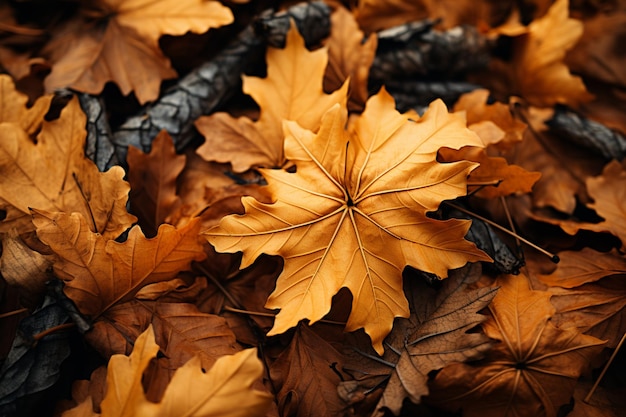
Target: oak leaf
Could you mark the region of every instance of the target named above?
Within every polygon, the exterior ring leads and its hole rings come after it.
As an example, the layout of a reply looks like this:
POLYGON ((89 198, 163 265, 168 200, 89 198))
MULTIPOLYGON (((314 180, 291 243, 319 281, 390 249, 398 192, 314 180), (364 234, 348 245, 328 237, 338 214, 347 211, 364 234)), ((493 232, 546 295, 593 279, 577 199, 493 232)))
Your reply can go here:
POLYGON ((161 131, 154 139, 151 146, 151 151, 147 154, 134 147, 129 147, 127 157, 129 169, 128 178, 131 187, 130 194, 130 202, 132 211, 137 214, 143 231, 150 236, 154 236, 159 226, 167 221, 168 216, 174 213, 182 203, 180 198, 177 194, 176 180, 184 167, 187 158, 183 155, 177 155, 173 142, 167 131, 161 131))
POLYGON ((212 28, 231 23, 234 18, 230 10, 216 1, 190 0, 159 0, 147 2, 143 0, 102 0, 90 9, 86 8, 83 12, 90 17, 91 21, 77 20, 65 26, 45 48, 53 63, 52 71, 45 81, 47 91, 68 87, 92 94, 99 94, 107 81, 114 81, 125 96, 133 90, 141 104, 158 98, 160 84, 163 79, 174 78, 177 74, 171 67, 169 59, 160 51, 158 40, 161 35, 181 35, 187 32, 203 33, 212 28))
POLYGON ((15 123, 31 137, 38 132, 44 120, 44 116, 48 111, 52 97, 51 95, 42 96, 36 100, 32 107, 27 107, 28 97, 24 94, 17 91, 11 77, 5 74, 0 74, 0 123, 15 123))
POLYGON ((602 349, 605 342, 570 329, 559 329, 549 321, 555 310, 550 303, 550 292, 531 290, 526 275, 500 277, 495 283, 501 287, 489 307, 490 317, 481 325, 486 335, 500 342, 488 353, 486 358, 473 364, 451 364, 442 369, 431 386, 431 399, 444 408, 453 409, 463 408, 465 416, 499 417, 516 416, 556 417, 559 406, 569 403, 578 378, 592 360, 602 349))
POLYGON ((282 256, 285 260, 284 269, 265 307, 280 309, 270 335, 282 333, 305 318, 314 323, 330 311, 332 297, 344 286, 353 294, 352 310, 346 328, 349 332, 364 327, 378 353, 383 353, 382 341, 391 329, 394 317, 407 317, 410 311, 402 290, 402 269, 407 265, 445 277, 448 270, 472 261, 491 259, 464 238, 471 222, 453 219, 442 222, 428 217, 426 213, 437 209, 442 200, 455 198, 466 193, 466 176, 476 165, 468 162, 441 164, 436 161, 437 150, 443 146, 481 145, 480 140, 466 128, 463 116, 448 113, 442 101, 434 101, 424 116, 416 123, 395 111, 393 98, 383 90, 368 101, 364 112, 349 131, 345 130, 347 115, 338 105, 327 112, 317 135, 292 121, 285 123, 285 155, 298 166, 295 174, 280 170, 262 170, 275 203, 264 204, 246 196, 242 200, 247 213, 242 216, 228 216, 206 234, 209 241, 221 252, 243 251, 242 268, 247 267, 262 253, 282 256))
POLYGON ((66 282, 64 292, 71 298, 82 313, 96 318, 115 304, 131 299, 143 286, 152 283, 171 279, 179 272, 188 268, 191 262, 202 260, 206 256, 198 240, 199 222, 195 220, 178 229, 168 225, 161 225, 156 238, 146 239, 138 226, 132 227, 125 243, 117 243, 91 231, 84 217, 79 213, 66 214, 33 210, 33 222, 36 226, 39 239, 50 247, 59 256, 54 265, 55 274, 66 282))
MULTIPOLYGON (((76 212, 91 220, 90 229, 108 238, 116 238, 137 219, 126 211, 129 186, 123 179, 125 173, 121 167, 114 167, 104 173, 99 172, 95 164, 84 156, 86 118, 79 106, 78 99, 74 97, 62 111, 59 118, 49 122, 43 121, 35 142, 29 136, 29 132, 15 123, 0 123, 0 135, 3 139, 0 143, 0 209, 7 210, 6 218, 0 224, 0 232, 14 227, 21 233, 32 230, 29 207, 50 211, 76 212)), ((32 114, 43 117, 43 113, 37 104, 26 116, 27 121, 32 114)), ((34 126, 33 122, 28 122, 28 126, 34 126)))
POLYGON ((348 86, 346 82, 341 89, 326 95, 322 88, 324 73, 328 60, 328 53, 326 47, 311 52, 306 49, 305 42, 293 24, 287 35, 285 49, 269 48, 267 54, 267 78, 243 76, 243 91, 251 96, 261 108, 259 120, 255 122, 246 117, 236 119, 226 113, 217 113, 213 115, 200 117, 195 123, 197 128, 205 137, 205 141, 196 152, 208 161, 231 162, 234 172, 242 172, 252 167, 281 167, 285 162, 283 151, 283 120, 295 120, 303 127, 315 131, 319 128, 322 115, 336 103, 345 104, 348 86))
POLYGON ((105 396, 100 405, 101 414, 93 413, 91 396, 87 398, 75 408, 63 413, 65 417, 93 416, 114 417, 129 417, 139 415, 148 415, 161 417, 186 415, 191 416, 221 415, 231 417, 264 416, 272 399, 267 393, 251 389, 251 385, 262 375, 263 368, 261 363, 256 357, 256 349, 245 350, 231 356, 222 356, 205 374, 198 357, 194 357, 177 369, 160 402, 156 403, 147 400, 142 385, 142 378, 148 363, 156 357, 159 347, 155 342, 153 329, 150 325, 147 330, 138 337, 130 356, 118 355, 111 356, 108 366, 106 383, 107 387, 105 396))

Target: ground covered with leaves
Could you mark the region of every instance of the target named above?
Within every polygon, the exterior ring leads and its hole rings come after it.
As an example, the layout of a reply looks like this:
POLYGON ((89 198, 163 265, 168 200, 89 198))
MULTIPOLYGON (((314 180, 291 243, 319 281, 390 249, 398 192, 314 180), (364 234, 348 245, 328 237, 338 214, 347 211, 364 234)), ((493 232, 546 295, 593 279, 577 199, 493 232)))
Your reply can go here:
POLYGON ((626 331, 626 60, 621 48, 626 35, 626 3, 618 0, 419 1, 373 0, 296 3, 259 0, 10 0, 0 5, 0 294, 0 416, 345 416, 618 417, 626 407, 626 354, 622 345, 626 331))

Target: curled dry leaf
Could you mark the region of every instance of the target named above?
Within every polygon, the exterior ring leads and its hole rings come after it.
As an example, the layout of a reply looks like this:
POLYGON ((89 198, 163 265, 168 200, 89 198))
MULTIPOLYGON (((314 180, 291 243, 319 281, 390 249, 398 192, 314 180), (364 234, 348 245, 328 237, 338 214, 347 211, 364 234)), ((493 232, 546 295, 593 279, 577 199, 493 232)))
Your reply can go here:
POLYGON ((159 0, 147 2, 143 0, 102 0, 98 6, 84 9, 84 13, 90 16, 93 21, 75 20, 55 34, 45 51, 50 57, 53 64, 52 71, 45 81, 47 91, 69 87, 92 94, 99 94, 107 81, 114 81, 125 96, 133 90, 141 103, 157 99, 161 80, 177 76, 168 59, 159 49, 158 40, 161 35, 181 35, 187 32, 203 33, 212 28, 231 23, 234 18, 230 10, 216 1, 190 0, 159 0))
POLYGON ((132 227, 125 243, 117 243, 89 230, 86 220, 80 213, 66 214, 33 210, 33 222, 36 226, 39 239, 50 247, 59 256, 54 265, 55 274, 66 282, 64 291, 82 313, 96 318, 114 305, 131 299, 143 286, 152 283, 169 280, 181 271, 189 268, 192 261, 202 260, 206 256, 198 240, 199 222, 195 220, 178 229, 168 225, 161 225, 156 238, 146 239, 139 226, 132 227))
POLYGON ((243 91, 251 96, 261 108, 260 118, 255 123, 246 117, 236 119, 226 113, 217 113, 213 115, 200 117, 196 122, 196 127, 205 137, 205 143, 198 148, 197 153, 208 161, 231 162, 234 172, 243 172, 252 167, 282 167, 286 161, 283 149, 283 120, 294 120, 307 129, 315 131, 319 128, 322 115, 336 103, 346 104, 348 84, 344 83, 343 87, 331 94, 325 94, 322 87, 324 73, 328 60, 328 53, 325 47, 312 52, 307 50, 303 39, 298 32, 296 27, 292 26, 287 35, 285 49, 269 48, 266 56, 267 66, 267 78, 243 76, 243 91))
POLYGON ((393 98, 383 90, 368 101, 364 112, 349 131, 345 130, 347 116, 345 110, 337 106, 327 111, 317 135, 293 122, 285 122, 285 154, 297 167, 296 174, 280 170, 262 170, 275 204, 263 204, 248 196, 241 199, 247 212, 242 216, 227 216, 205 236, 221 252, 243 251, 242 268, 249 266, 261 253, 283 256, 286 265, 265 307, 281 309, 269 334, 280 334, 304 319, 316 322, 330 311, 332 297, 344 286, 353 294, 352 310, 346 328, 349 332, 364 327, 378 353, 383 354, 382 340, 391 330, 394 317, 408 317, 408 304, 402 290, 402 270, 407 265, 445 277, 448 270, 472 261, 491 260, 488 256, 464 239, 471 222, 455 219, 440 221, 427 217, 426 213, 437 209, 442 200, 466 195, 466 177, 476 164, 465 162, 441 164, 436 161, 437 151, 443 146, 481 145, 480 139, 465 127, 463 116, 449 113, 441 101, 434 102, 419 122, 411 122, 408 115, 401 115, 395 110, 393 98))
POLYGON ((108 365, 106 383, 106 394, 100 405, 101 413, 93 412, 91 396, 87 398, 75 408, 62 413, 64 417, 98 416, 109 417, 130 417, 140 415, 148 415, 157 417, 200 416, 220 415, 226 417, 243 417, 264 416, 270 405, 271 398, 269 394, 252 389, 252 385, 262 374, 263 368, 261 363, 256 357, 256 349, 245 350, 231 356, 222 356, 207 372, 203 371, 199 358, 194 357, 177 369, 162 398, 158 403, 147 401, 142 384, 142 378, 148 363, 156 357, 160 345, 156 345, 152 325, 136 339, 131 356, 117 355, 112 356, 108 365))
MULTIPOLYGON (((10 228, 16 228, 20 234, 34 229, 30 219, 29 206, 46 211, 76 212, 91 220, 88 228, 108 238, 116 238, 137 219, 126 211, 126 204, 130 187, 123 179, 125 174, 122 168, 115 167, 101 174, 95 164, 84 156, 86 118, 79 105, 77 98, 73 98, 62 111, 58 119, 51 121, 43 121, 44 112, 42 106, 36 104, 31 110, 23 112, 22 124, 29 126, 26 131, 19 123, 0 123, 0 209, 7 210, 6 218, 0 224, 0 231, 6 231, 10 228), (35 140, 28 135, 39 123, 40 129, 35 140)), ((19 116, 19 110, 14 110, 10 116, 5 113, 9 119, 19 116)), ((8 94, 3 97, 7 99, 14 95, 8 94)), ((2 107, 14 105, 8 102, 2 107)))
POLYGON ((605 342, 572 329, 561 329, 554 326, 550 320, 554 312, 548 292, 531 290, 527 276, 521 275, 515 276, 504 276, 495 283, 501 287, 489 307, 490 317, 482 325, 486 335, 500 342, 487 354, 486 358, 473 364, 453 364, 446 367, 437 375, 431 387, 431 399, 446 409, 464 409, 464 416, 473 417, 478 416, 487 417, 534 416, 541 417, 556 416, 559 407, 569 402, 578 378, 602 349, 605 342))

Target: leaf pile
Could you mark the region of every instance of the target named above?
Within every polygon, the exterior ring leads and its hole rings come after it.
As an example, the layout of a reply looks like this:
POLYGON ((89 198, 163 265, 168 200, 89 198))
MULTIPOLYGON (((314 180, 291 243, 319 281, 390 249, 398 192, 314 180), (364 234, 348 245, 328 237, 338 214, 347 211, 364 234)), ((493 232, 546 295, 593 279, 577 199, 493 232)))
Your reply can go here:
POLYGON ((626 13, 620 2, 367 0, 293 3, 265 0, 50 1, 24 0, 0 4, 0 327, 0 415, 100 416, 423 416, 616 417, 623 408, 626 283, 626 187, 623 56, 617 53, 626 13))

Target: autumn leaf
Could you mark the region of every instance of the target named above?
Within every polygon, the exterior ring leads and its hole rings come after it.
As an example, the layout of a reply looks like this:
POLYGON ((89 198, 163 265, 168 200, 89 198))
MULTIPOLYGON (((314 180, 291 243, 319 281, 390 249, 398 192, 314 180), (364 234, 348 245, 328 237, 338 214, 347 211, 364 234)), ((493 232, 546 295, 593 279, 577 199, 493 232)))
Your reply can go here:
POLYGON ((194 416, 221 415, 231 417, 264 416, 272 399, 268 394, 250 388, 252 384, 262 373, 262 364, 256 357, 256 349, 245 350, 233 355, 220 357, 208 372, 203 372, 199 358, 194 357, 177 369, 160 402, 154 403, 147 400, 142 387, 142 377, 149 362, 156 357, 159 347, 155 342, 153 328, 149 326, 147 330, 138 337, 130 356, 118 355, 112 356, 109 362, 106 381, 107 388, 105 397, 100 405, 101 414, 93 413, 90 396, 77 407, 64 413, 65 417, 93 416, 116 417, 143 415, 160 416, 194 416))
MULTIPOLYGON (((386 375, 387 383, 373 415, 377 416, 385 414, 383 408, 387 408, 397 415, 401 412, 404 399, 408 399, 418 405, 422 397, 428 394, 428 374, 451 363, 480 359, 491 346, 489 339, 483 334, 477 332, 467 333, 487 317, 476 313, 486 307, 496 294, 497 289, 488 287, 470 289, 470 286, 478 281, 481 275, 481 265, 475 265, 452 271, 449 278, 443 282, 441 287, 437 292, 422 281, 411 280, 405 284, 412 308, 411 315, 408 320, 398 320, 385 342, 389 347, 381 361, 372 354, 364 355, 357 361, 348 365, 354 369, 363 369, 376 376, 375 384, 380 386, 379 375, 386 375), (375 373, 372 368, 372 360, 367 357, 374 358, 374 363, 388 364, 375 373)), ((363 387, 367 393, 372 390, 366 377, 363 387)))
POLYGON ((555 310, 550 303, 550 292, 530 290, 528 278, 521 274, 517 276, 504 276, 495 282, 501 287, 489 307, 490 317, 481 325, 486 335, 500 342, 488 353, 486 358, 474 364, 451 364, 442 369, 431 386, 431 397, 436 403, 446 409, 463 408, 465 416, 499 417, 514 416, 556 416, 559 406, 569 403, 577 380, 592 360, 602 349, 604 342, 591 336, 583 335, 572 329, 559 329, 549 321, 555 310))
MULTIPOLYGON (((84 156, 85 132, 86 119, 79 105, 77 98, 73 98, 62 111, 59 118, 49 122, 43 121, 35 142, 29 137, 29 133, 15 123, 0 123, 0 135, 3 139, 0 143, 0 209, 6 210, 7 216, 0 224, 0 232, 15 228, 21 233, 31 231, 33 227, 30 220, 30 207, 48 211, 78 212, 91 221, 88 228, 108 238, 116 238, 137 219, 126 211, 129 186, 123 179, 125 173, 121 167, 115 167, 101 174, 95 164, 84 156)), ((26 116, 27 125, 34 126, 30 119, 34 114, 43 118, 43 111, 35 105, 26 116)))
POLYGON ((331 16, 331 34, 327 41, 328 53, 328 62, 324 78, 324 90, 333 91, 340 89, 346 79, 350 80, 349 89, 348 110, 361 112, 369 96, 368 85, 369 69, 374 59, 377 46, 377 35, 372 34, 365 38, 363 33, 359 28, 353 14, 343 7, 338 7, 331 16))
POLYGON ((557 311, 552 320, 559 328, 572 328, 582 333, 588 334, 600 339, 607 340, 607 347, 615 348, 621 337, 626 331, 626 286, 624 282, 626 275, 626 259, 615 250, 607 253, 598 252, 589 248, 585 248, 580 251, 566 251, 559 253, 561 260, 554 272, 548 275, 540 275, 541 281, 549 285, 548 291, 552 294, 551 301, 557 311))
POLYGON ((445 277, 449 268, 459 267, 470 261, 491 260, 464 238, 469 226, 469 221, 455 220, 439 221, 426 216, 427 212, 436 210, 443 199, 452 199, 466 193, 466 176, 476 165, 466 162, 440 164, 436 162, 436 152, 442 146, 480 145, 480 140, 466 128, 462 116, 448 113, 442 102, 435 101, 417 124, 395 111, 393 99, 383 90, 368 101, 365 111, 349 132, 345 130, 346 112, 337 105, 326 114, 317 135, 293 122, 285 122, 285 151, 287 158, 298 166, 294 174, 281 170, 262 170, 275 203, 265 205, 245 196, 242 200, 247 213, 243 216, 228 216, 206 234, 208 239, 220 252, 243 251, 242 268, 248 266, 262 253, 282 256, 285 260, 284 269, 265 307, 280 309, 270 335, 282 333, 306 317, 312 323, 322 318, 330 309, 332 296, 345 286, 353 295, 352 311, 346 327, 349 332, 364 327, 378 353, 383 353, 382 341, 391 329, 394 317, 408 317, 409 311, 402 289, 402 269, 407 265, 445 277))
POLYGON ((324 73, 328 60, 327 48, 321 48, 311 52, 306 49, 303 39, 293 25, 287 35, 285 49, 269 48, 267 54, 267 78, 243 76, 243 91, 251 96, 261 108, 259 120, 255 122, 246 117, 236 119, 226 113, 217 113, 213 115, 200 117, 195 124, 198 129, 205 137, 205 143, 198 148, 197 153, 208 161, 231 162, 234 172, 243 172, 252 167, 281 167, 285 161, 283 150, 283 120, 295 120, 303 127, 315 131, 319 128, 322 117, 327 110, 337 103, 345 104, 348 85, 344 83, 343 87, 331 94, 324 94, 322 87, 324 73))
POLYGON ((197 219, 178 229, 168 225, 161 225, 156 238, 146 239, 138 226, 131 228, 125 243, 118 243, 90 231, 85 218, 80 214, 51 213, 33 209, 33 222, 36 226, 39 239, 46 244, 57 254, 58 258, 54 265, 55 275, 66 282, 65 292, 74 302, 81 312, 94 318, 100 315, 115 304, 131 299, 142 286, 152 283, 171 279, 180 271, 189 268, 191 261, 204 259, 205 255, 201 245, 198 241, 199 224, 197 219))
POLYGON ((509 74, 511 84, 504 88, 513 89, 512 94, 519 94, 532 105, 540 107, 550 107, 557 103, 576 106, 593 98, 588 92, 581 78, 577 76, 572 75, 564 61, 566 52, 574 46, 584 31, 582 22, 569 17, 569 0, 557 0, 548 10, 543 17, 533 20, 528 26, 528 33, 514 38, 513 43, 513 57, 506 70, 509 74))
POLYGON ((299 325, 289 346, 276 360, 270 368, 270 375, 278 390, 277 398, 281 415, 296 415, 300 417, 329 416, 340 415, 345 406, 339 397, 337 391, 337 386, 340 381, 339 373, 332 368, 341 368, 342 355, 330 344, 307 326, 299 325))
POLYGON ((133 90, 141 104, 158 98, 160 84, 163 79, 174 78, 177 73, 172 69, 168 58, 164 56, 159 47, 158 40, 161 35, 181 35, 187 32, 203 33, 212 28, 231 23, 234 18, 230 10, 216 1, 190 0, 159 0, 147 2, 143 0, 101 0, 90 8, 85 6, 83 13, 91 19, 76 20, 55 33, 53 40, 47 45, 46 50, 53 64, 52 71, 45 81, 46 90, 51 91, 57 88, 69 87, 92 94, 99 94, 107 81, 114 81, 125 96, 133 90))
POLYGON ((182 172, 187 158, 183 155, 177 155, 172 139, 166 131, 161 131, 155 138, 152 144, 150 153, 145 154, 135 147, 129 147, 127 158, 129 168, 128 179, 131 186, 130 197, 131 207, 134 213, 138 214, 140 224, 144 232, 151 236, 155 235, 159 225, 165 223, 168 216, 172 214, 182 203, 180 198, 176 194, 176 182, 178 175, 182 172))
POLYGON ((44 116, 48 110, 52 99, 50 95, 40 97, 30 108, 27 107, 28 97, 17 91, 11 77, 5 74, 0 74, 0 123, 12 123, 17 125, 30 136, 36 134, 41 127, 44 116))

